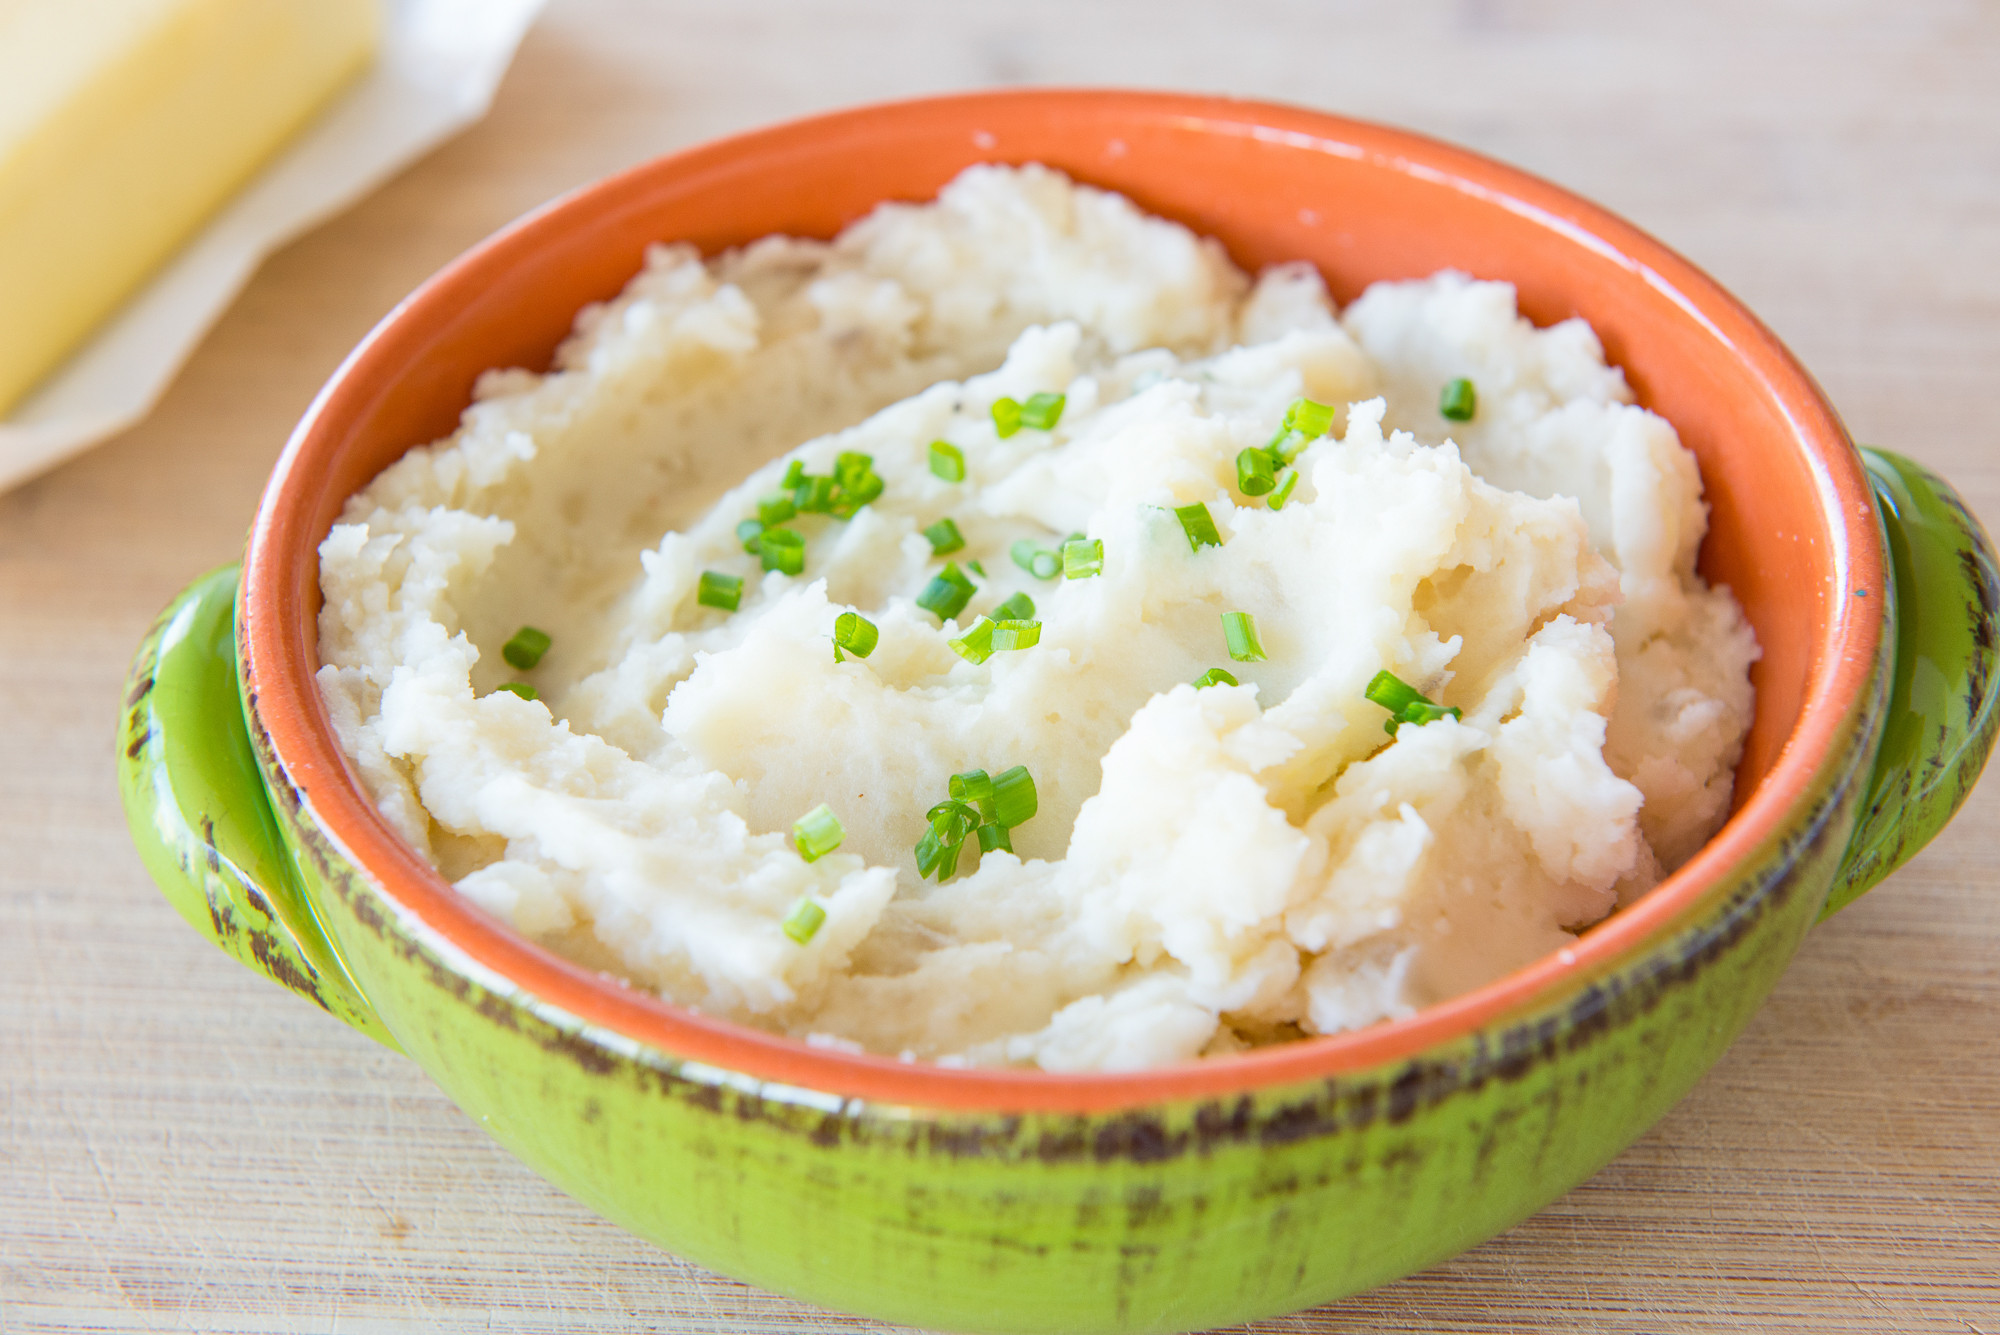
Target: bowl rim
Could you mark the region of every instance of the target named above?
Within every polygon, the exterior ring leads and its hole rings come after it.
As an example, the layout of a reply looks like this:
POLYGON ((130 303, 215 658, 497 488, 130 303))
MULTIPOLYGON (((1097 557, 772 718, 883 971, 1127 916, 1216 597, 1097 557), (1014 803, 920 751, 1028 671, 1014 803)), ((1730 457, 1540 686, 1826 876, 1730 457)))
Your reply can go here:
MULTIPOLYGON (((888 1104, 966 1111, 1090 1114, 1237 1095, 1384 1068, 1565 996, 1661 943, 1792 827, 1848 737, 1876 664, 1885 600, 1852 593, 1882 587, 1883 555, 1863 467, 1835 413, 1809 374, 1758 318, 1696 266, 1617 215, 1524 171, 1411 131, 1301 107, 1212 96, 1110 89, 1026 89, 953 94, 874 104, 786 121, 665 154, 569 192, 516 220, 457 257, 396 306, 343 361, 299 422, 272 474, 250 532, 239 609, 239 655, 255 719, 307 816, 401 913, 405 926, 449 961, 557 1023, 654 1050, 656 1061, 691 1063, 752 1078, 770 1098, 791 1090, 888 1104), (673 1005, 626 981, 569 962, 477 908, 396 835, 371 802, 340 748, 316 684, 316 629, 287 556, 300 550, 300 508, 318 495, 312 459, 337 444, 343 423, 374 400, 374 386, 418 346, 416 331, 574 218, 608 205, 662 172, 695 172, 742 155, 807 140, 864 137, 871 125, 912 115, 1009 110, 1025 105, 1044 111, 1120 108, 1137 115, 1214 123, 1228 132, 1303 135, 1322 148, 1439 182, 1526 215, 1562 241, 1603 251, 1684 308, 1749 367, 1811 461, 1831 539, 1827 625, 1817 635, 1797 723, 1766 775, 1714 838, 1648 895, 1581 934, 1574 945, 1408 1018, 1232 1055, 1131 1072, 1076 1074, 950 1067, 824 1048, 673 1005)), ((309 535, 305 558, 315 567, 322 532, 309 535)))

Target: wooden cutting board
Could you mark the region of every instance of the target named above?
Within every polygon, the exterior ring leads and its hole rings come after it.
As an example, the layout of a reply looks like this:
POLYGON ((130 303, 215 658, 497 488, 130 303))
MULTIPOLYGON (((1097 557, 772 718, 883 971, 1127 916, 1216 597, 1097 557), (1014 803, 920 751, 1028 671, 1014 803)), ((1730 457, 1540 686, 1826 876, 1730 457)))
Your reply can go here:
MULTIPOLYGON (((2000 6, 1958 2, 1626 5, 1524 0, 1185 3, 679 2, 559 0, 528 40, 489 120, 269 263, 146 425, 0 502, 0 1258, 0 1331, 787 1331, 873 1329, 701 1272, 602 1223, 495 1149, 416 1069, 236 967, 188 931, 151 888, 126 839, 112 776, 112 735, 126 657, 160 604, 193 574, 234 558, 263 480, 291 424, 348 347, 409 288, 468 243, 558 191, 648 155, 800 112, 923 92, 1021 81, 1144 85, 1285 99, 1418 127, 1518 163, 1608 204, 1688 253, 1759 310, 1818 374, 1860 438, 1902 449, 1951 476, 1990 527, 2000 523, 2000 6)), ((1695 1094, 1598 1178, 1508 1234, 1427 1274, 1259 1329, 1347 1332, 2000 1332, 2000 788, 1987 784, 1937 844, 1861 903, 1815 931, 1764 1013, 1695 1094)))

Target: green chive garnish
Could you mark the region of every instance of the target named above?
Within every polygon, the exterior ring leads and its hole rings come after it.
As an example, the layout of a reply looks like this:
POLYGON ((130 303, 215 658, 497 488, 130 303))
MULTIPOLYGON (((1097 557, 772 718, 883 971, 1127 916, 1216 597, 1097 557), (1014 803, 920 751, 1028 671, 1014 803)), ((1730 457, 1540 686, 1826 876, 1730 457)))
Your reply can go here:
POLYGON ((1303 434, 1282 426, 1262 449, 1280 466, 1289 465, 1311 441, 1303 434))
POLYGON ((1462 377, 1449 381, 1442 390, 1439 402, 1439 413, 1449 420, 1463 422, 1472 420, 1476 414, 1477 400, 1475 387, 1469 379, 1462 377))
POLYGON ((789 493, 803 482, 806 476, 805 466, 801 460, 793 459, 789 464, 780 485, 789 493))
POLYGON ((1091 577, 1101 574, 1104 556, 1102 539, 1078 539, 1065 542, 1062 549, 1062 572, 1065 578, 1070 580, 1091 577))
MULTIPOLYGON (((843 520, 851 518, 858 509, 880 496, 886 486, 883 479, 870 468, 864 467, 846 480, 837 479, 834 495, 827 512, 843 520)), ((852 457, 872 463, 870 456, 857 455, 852 457)))
POLYGON ((926 813, 928 828, 914 849, 920 880, 935 873, 940 884, 955 874, 958 856, 965 839, 980 823, 979 813, 966 803, 955 799, 937 804, 926 813))
POLYGON ((784 934, 801 946, 809 944, 825 920, 826 915, 823 908, 810 899, 801 899, 781 925, 784 934))
POLYGON ((929 467, 932 474, 945 481, 956 483, 965 481, 966 469, 963 454, 959 448, 945 440, 934 440, 929 447, 929 467))
POLYGON ((991 408, 991 414, 998 436, 1008 438, 1017 433, 1023 424, 1023 412, 1022 405, 1011 397, 1002 397, 994 402, 991 408))
POLYGON ((1010 556, 1016 565, 1040 579, 1052 579, 1061 571, 1061 561, 1056 553, 1039 547, 1031 539, 1020 539, 1010 546, 1010 556))
POLYGON ((949 640, 948 645, 963 658, 976 665, 985 662, 995 649, 994 640, 995 622, 981 615, 960 637, 949 640))
POLYGON ((983 768, 952 775, 948 782, 948 794, 952 800, 976 805, 989 819, 993 813, 994 782, 983 768))
POLYGON ((760 536, 758 550, 763 570, 777 571, 790 575, 797 575, 803 572, 805 558, 803 537, 794 531, 782 528, 766 529, 760 536))
POLYGON ((1275 485, 1274 474, 1276 463, 1274 456, 1265 450, 1252 447, 1240 451, 1236 458, 1238 488, 1246 496, 1260 496, 1272 491, 1275 485))
POLYGON ((836 619, 833 637, 836 649, 836 661, 841 661, 843 653, 859 658, 867 658, 879 641, 879 630, 872 622, 854 612, 845 612, 836 619))
POLYGON ((765 527, 772 527, 791 519, 797 512, 792 492, 782 491, 763 496, 757 503, 758 513, 757 518, 765 527))
POLYGON ((946 845, 934 830, 928 828, 915 846, 915 858, 920 880, 935 875, 940 885, 955 875, 958 856, 962 843, 946 845))
POLYGON ((982 854, 997 851, 1013 852, 1009 831, 1006 827, 990 822, 979 826, 976 832, 978 841, 982 854))
POLYGON ((1004 600, 993 609, 990 615, 995 622, 1029 620, 1035 617, 1035 605, 1031 597, 1024 592, 1017 592, 1004 600))
POLYGON ((746 553, 757 554, 760 549, 760 539, 767 526, 762 520, 747 517, 736 526, 735 533, 746 553))
POLYGON ((1023 823, 1032 818, 1038 810, 1038 799, 1034 781, 1026 767, 1017 765, 994 776, 994 821, 1001 826, 1010 828, 1023 823))
POLYGON ((510 692, 525 700, 535 700, 539 697, 535 687, 529 683, 518 681, 502 683, 496 690, 510 692))
POLYGON ((1456 720, 1462 718, 1460 707, 1442 707, 1431 701, 1415 688, 1384 669, 1377 673, 1363 693, 1365 698, 1389 710, 1392 715, 1384 723, 1385 732, 1394 737, 1400 724, 1407 723, 1422 725, 1448 716, 1456 720))
POLYGON ((1063 394, 1041 392, 1031 396, 1021 408, 1020 419, 1021 425, 1038 430, 1049 431, 1056 426, 1063 412, 1066 400, 1063 394))
POLYGON ((836 849, 844 839, 844 829, 828 805, 822 804, 795 821, 793 828, 795 848, 804 861, 812 862, 836 849))
POLYGON ((872 474, 873 456, 857 452, 843 452, 837 456, 833 475, 839 486, 850 490, 865 485, 865 479, 872 474))
POLYGON ((979 560, 969 560, 966 564, 967 568, 982 579, 988 578, 987 573, 979 560))
POLYGON ((1295 468, 1287 466, 1278 471, 1275 481, 1275 488, 1267 499, 1267 504, 1271 510, 1282 510, 1296 488, 1299 480, 1299 474, 1295 468))
POLYGON ((990 639, 993 651, 1018 650, 1029 648, 1038 644, 1042 625, 1038 620, 1011 619, 993 622, 990 639))
POLYGON ((947 562, 943 570, 932 578, 917 598, 917 605, 938 616, 941 622, 951 620, 962 611, 977 587, 962 573, 954 563, 947 562))
POLYGON ((1233 660, 1243 662, 1257 662, 1266 660, 1266 654, 1259 640, 1253 616, 1247 612, 1231 611, 1222 614, 1222 622, 1229 655, 1233 660))
POLYGON ((833 506, 836 483, 834 477, 818 475, 804 475, 794 491, 794 502, 799 512, 806 513, 829 513, 833 506))
POLYGON ((738 609, 743 585, 743 578, 714 571, 704 571, 700 577, 698 588, 698 604, 732 612, 738 609))
POLYGON ((1286 429, 1296 431, 1310 439, 1325 435, 1333 423, 1334 407, 1302 397, 1290 404, 1282 424, 1286 429))
POLYGON ((1224 669, 1212 668, 1205 672, 1192 683, 1196 690, 1216 685, 1224 685, 1235 686, 1239 684, 1236 678, 1224 669))
POLYGON ((1192 550, 1198 552, 1203 545, 1221 546, 1223 541, 1205 504, 1197 502, 1193 504, 1175 508, 1173 512, 1183 529, 1192 550))
POLYGON ((925 814, 931 830, 938 835, 941 841, 950 846, 960 845, 980 822, 980 814, 968 803, 954 799, 949 799, 934 806, 925 814))
POLYGON ((503 660, 518 670, 527 671, 536 667, 553 642, 548 634, 536 628, 524 625, 504 645, 501 652, 503 660))
POLYGON ((963 536, 952 518, 944 517, 923 529, 922 533, 930 543, 935 554, 942 555, 962 549, 966 545, 963 536))

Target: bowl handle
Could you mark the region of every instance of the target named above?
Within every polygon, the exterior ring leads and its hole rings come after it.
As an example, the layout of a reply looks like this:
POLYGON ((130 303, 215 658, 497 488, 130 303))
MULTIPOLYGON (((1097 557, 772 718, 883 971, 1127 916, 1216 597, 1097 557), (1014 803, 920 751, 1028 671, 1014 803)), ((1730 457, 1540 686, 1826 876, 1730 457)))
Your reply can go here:
POLYGON ((235 602, 240 568, 231 565, 197 579, 168 605, 141 644, 128 675, 120 733, 119 782, 129 826, 143 862, 167 899, 191 925, 237 959, 393 1049, 397 1046, 349 973, 314 914, 278 825, 250 742, 239 693, 235 635, 235 602))
POLYGON ((1862 453, 1884 529, 1893 586, 1889 589, 1895 663, 1884 728, 1862 811, 1821 916, 1829 916, 1881 881, 1934 837, 1956 811, 1981 774, 2000 724, 2000 690, 1996 690, 1996 633, 2000 631, 2000 566, 1992 541, 1949 483, 1910 459, 1888 451, 1864 447, 1862 453))

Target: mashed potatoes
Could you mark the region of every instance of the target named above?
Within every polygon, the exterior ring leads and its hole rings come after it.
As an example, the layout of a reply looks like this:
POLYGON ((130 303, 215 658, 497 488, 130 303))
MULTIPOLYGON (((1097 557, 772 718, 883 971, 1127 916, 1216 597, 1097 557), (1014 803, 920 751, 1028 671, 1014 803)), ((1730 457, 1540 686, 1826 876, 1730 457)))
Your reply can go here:
POLYGON ((1688 857, 1725 818, 1758 649, 1733 599, 1693 570, 1706 521, 1696 466, 1668 423, 1638 406, 1581 321, 1538 330, 1516 315, 1511 287, 1451 274, 1375 287, 1337 316, 1311 268, 1284 265, 1249 280, 1210 242, 1044 169, 973 168, 928 206, 885 206, 829 244, 774 238, 705 263, 690 247, 659 247, 621 297, 583 312, 552 373, 491 372, 453 437, 410 453, 354 497, 322 546, 321 686, 347 753, 391 823, 469 897, 560 952, 705 1011, 814 1041, 927 1060, 1079 1070, 1136 1068, 1403 1016, 1554 951, 1688 857), (984 856, 969 838, 953 879, 921 881, 913 851, 955 772, 1031 773, 1039 810, 984 856), (736 532, 793 465, 829 476, 843 453, 869 455, 883 490, 847 518, 799 514, 803 573, 766 572, 736 532), (1301 396, 1335 408, 1331 431, 1304 444, 1285 505, 1238 490, 1238 453, 1265 445, 1301 396), (1032 600, 1039 642, 972 660, 950 644, 1019 592, 1032 600), (1365 689, 1385 669, 1461 714, 1390 734, 1365 689), (1054 550, 1073 532, 1103 544, 1099 574, 1041 578, 1009 555, 1054 550), (809 861, 793 846, 793 822, 825 803, 845 830, 838 850, 809 861), (994 404, 1063 394, 1054 427, 999 433, 994 404), (949 621, 917 601, 949 559, 974 589, 949 621), (553 646, 530 672, 507 666, 500 649, 522 624, 548 631, 553 646), (1233 660, 1222 627, 1225 612, 1250 613, 1266 658, 1233 660), (834 652, 836 619, 853 611, 880 633, 867 657, 834 652), (1440 417, 1440 387, 1463 376, 1477 388, 1471 421, 1440 417), (702 601, 703 572, 743 580, 735 611, 702 601), (1199 503, 1217 540, 1198 544, 1175 511, 1199 503), (964 545, 941 555, 923 531, 948 516, 964 545), (936 440, 963 456, 963 481, 930 466, 936 440), (1191 685, 1214 667, 1241 684, 1191 685))

